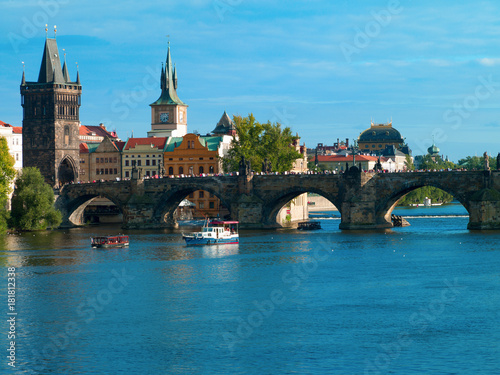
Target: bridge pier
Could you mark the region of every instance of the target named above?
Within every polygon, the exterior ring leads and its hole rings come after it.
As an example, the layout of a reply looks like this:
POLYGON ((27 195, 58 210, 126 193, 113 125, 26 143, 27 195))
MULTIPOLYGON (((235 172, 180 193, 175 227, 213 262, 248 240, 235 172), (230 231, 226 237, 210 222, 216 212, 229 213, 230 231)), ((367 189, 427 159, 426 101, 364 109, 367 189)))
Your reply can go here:
POLYGON ((474 194, 470 200, 468 209, 469 213, 469 218, 468 229, 473 230, 500 230, 500 192, 492 188, 490 189, 484 189, 474 194))

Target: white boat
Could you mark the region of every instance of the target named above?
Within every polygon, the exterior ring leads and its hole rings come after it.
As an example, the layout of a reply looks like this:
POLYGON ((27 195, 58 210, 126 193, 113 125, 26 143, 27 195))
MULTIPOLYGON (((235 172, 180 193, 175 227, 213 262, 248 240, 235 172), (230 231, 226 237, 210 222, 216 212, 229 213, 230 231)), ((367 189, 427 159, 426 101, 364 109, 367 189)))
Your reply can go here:
POLYGON ((187 234, 182 234, 187 245, 204 245, 227 244, 239 244, 238 221, 222 221, 216 220, 208 221, 205 224, 200 232, 194 232, 187 234))

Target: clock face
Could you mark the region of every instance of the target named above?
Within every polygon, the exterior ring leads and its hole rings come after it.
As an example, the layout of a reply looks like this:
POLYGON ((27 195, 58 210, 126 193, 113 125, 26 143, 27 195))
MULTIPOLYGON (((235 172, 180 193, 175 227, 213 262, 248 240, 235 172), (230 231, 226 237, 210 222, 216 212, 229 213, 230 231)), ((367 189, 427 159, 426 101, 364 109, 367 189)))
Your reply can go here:
POLYGON ((169 118, 169 113, 160 113, 160 121, 163 123, 168 122, 169 118))

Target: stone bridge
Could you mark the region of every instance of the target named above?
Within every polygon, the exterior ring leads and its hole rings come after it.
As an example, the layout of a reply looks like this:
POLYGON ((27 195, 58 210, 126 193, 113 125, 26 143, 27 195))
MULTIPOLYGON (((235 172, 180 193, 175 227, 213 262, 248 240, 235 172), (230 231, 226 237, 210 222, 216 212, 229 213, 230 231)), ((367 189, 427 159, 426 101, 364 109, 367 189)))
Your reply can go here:
POLYGON ((288 201, 305 192, 317 193, 331 201, 338 209, 341 215, 340 229, 354 230, 392 228, 391 213, 399 199, 412 190, 425 186, 434 186, 452 194, 469 212, 469 229, 500 229, 500 171, 470 171, 391 173, 365 173, 353 168, 348 172, 340 175, 306 174, 198 177, 153 179, 66 185, 61 190, 55 205, 64 214, 63 226, 81 225, 84 210, 93 198, 100 196, 109 199, 123 212, 123 228, 164 228, 177 226, 173 214, 179 203, 191 193, 197 190, 204 190, 214 194, 230 212, 231 218, 240 221, 242 228, 273 228, 281 226, 276 222, 277 213, 288 201))

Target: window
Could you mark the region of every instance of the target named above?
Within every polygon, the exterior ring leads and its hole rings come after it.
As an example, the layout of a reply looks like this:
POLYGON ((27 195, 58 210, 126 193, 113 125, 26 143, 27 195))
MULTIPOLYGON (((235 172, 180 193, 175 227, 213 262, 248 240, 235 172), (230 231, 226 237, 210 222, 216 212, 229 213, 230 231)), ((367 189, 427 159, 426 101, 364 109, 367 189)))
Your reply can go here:
POLYGON ((146 171, 146 177, 150 177, 150 171, 146 171))
POLYGON ((117 172, 117 168, 114 168, 114 173, 116 176, 117 172))
POLYGON ((105 169, 105 173, 107 176, 108 172, 108 168, 105 169))
POLYGON ((101 168, 100 173, 102 175, 104 175, 104 170, 105 169, 101 168))
POLYGON ((99 175, 99 169, 96 169, 96 175, 99 175))
POLYGON ((105 158, 105 163, 108 163, 108 158, 105 158))
POLYGON ((169 161, 173 161, 173 158, 169 158, 169 161))
POLYGON ((191 142, 191 148, 195 149, 193 148, 195 148, 194 143, 196 142, 192 141, 191 142))
POLYGON ((204 198, 204 191, 199 191, 199 198, 204 198))
POLYGON ((173 167, 169 167, 168 169, 168 173, 169 175, 173 175, 174 174, 173 169, 173 167))
POLYGON ((149 166, 150 165, 150 161, 148 158, 145 162, 147 163, 144 165, 149 166))
POLYGON ((137 162, 137 166, 141 166, 142 163, 141 162, 143 161, 139 160, 137 162))
POLYGON ((125 160, 125 166, 129 166, 129 160, 125 160))
POLYGON ((113 160, 114 163, 117 163, 118 162, 117 157, 114 157, 113 160))
POLYGON ((152 166, 156 166, 156 160, 152 160, 152 166))
POLYGON ((182 165, 180 168, 179 166, 179 174, 183 174, 184 172, 182 165))
POLYGON ((203 174, 204 173, 204 169, 203 166, 200 166, 199 169, 199 174, 203 174))
POLYGON ((209 160, 213 160, 215 158, 211 157, 210 156, 209 160))
POLYGON ((203 157, 200 157, 199 160, 203 160, 203 157))
POLYGON ((209 202, 209 207, 210 209, 214 209, 215 207, 215 205, 213 201, 209 202))
POLYGON ((100 158, 100 162, 103 163, 104 163, 104 158, 100 158))
POLYGON ((214 198, 216 196, 212 193, 210 193, 209 197, 212 198, 214 198))
POLYGON ((187 143, 187 148, 190 149, 191 147, 191 145, 189 141, 187 143))
POLYGON ((129 171, 126 171, 125 173, 125 177, 128 178, 129 178, 129 171))
POLYGON ((204 202, 199 202, 199 209, 204 209, 204 202))
POLYGON ((65 126, 64 129, 64 145, 69 145, 70 141, 70 137, 69 126, 65 126))
POLYGON ((184 160, 182 159, 184 158, 179 158, 180 161, 184 160))

